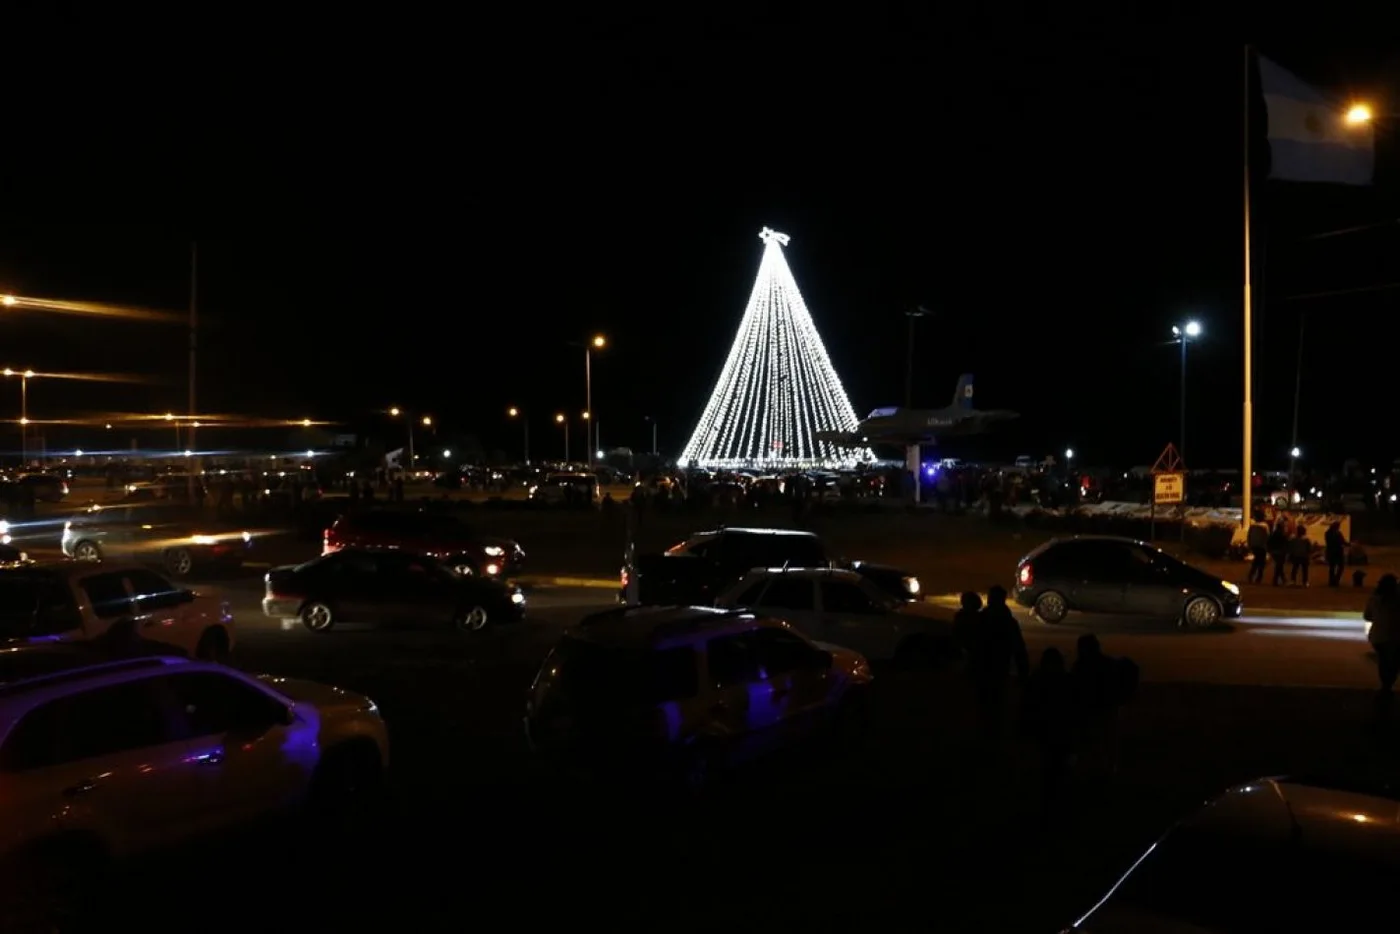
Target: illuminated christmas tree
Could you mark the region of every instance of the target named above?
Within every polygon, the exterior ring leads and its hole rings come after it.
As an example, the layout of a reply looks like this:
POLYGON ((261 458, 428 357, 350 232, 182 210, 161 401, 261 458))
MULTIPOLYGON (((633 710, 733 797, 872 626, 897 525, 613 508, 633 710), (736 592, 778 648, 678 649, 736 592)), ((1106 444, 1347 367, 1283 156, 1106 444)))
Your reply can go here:
POLYGON ((844 448, 817 438, 825 433, 854 431, 859 423, 782 252, 790 237, 765 227, 759 235, 765 246, 755 285, 724 368, 701 418, 680 459, 681 465, 714 468, 757 467, 761 468, 838 467, 873 460, 873 452, 864 448, 844 448))

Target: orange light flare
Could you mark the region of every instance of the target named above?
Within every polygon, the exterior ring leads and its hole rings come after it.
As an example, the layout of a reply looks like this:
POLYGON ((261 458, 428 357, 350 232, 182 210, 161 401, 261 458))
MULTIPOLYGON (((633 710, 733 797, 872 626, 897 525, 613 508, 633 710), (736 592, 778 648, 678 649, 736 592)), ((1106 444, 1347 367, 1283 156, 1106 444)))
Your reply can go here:
POLYGON ((1 371, 5 377, 23 376, 27 379, 40 380, 50 380, 54 379, 76 381, 155 385, 160 381, 137 374, 97 373, 65 372, 51 372, 6 367, 1 371))
POLYGON ((129 321, 139 321, 169 324, 188 324, 188 315, 139 307, 97 302, 55 299, 6 294, 0 298, 0 305, 13 309, 30 309, 52 313, 104 318, 129 321))

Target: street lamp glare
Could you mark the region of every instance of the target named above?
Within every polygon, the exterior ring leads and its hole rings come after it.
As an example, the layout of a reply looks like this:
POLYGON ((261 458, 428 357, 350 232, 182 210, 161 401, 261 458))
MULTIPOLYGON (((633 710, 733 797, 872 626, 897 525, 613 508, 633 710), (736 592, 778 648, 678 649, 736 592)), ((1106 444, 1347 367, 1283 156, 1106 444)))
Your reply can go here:
POLYGON ((605 347, 607 342, 605 337, 601 335, 597 335, 592 338, 592 347, 596 349, 601 349, 605 347))
POLYGON ((5 295, 0 298, 0 305, 7 307, 11 307, 17 304, 17 299, 12 295, 5 295))
POLYGON ((450 459, 452 455, 451 449, 445 449, 443 452, 443 457, 446 459, 450 459))
POLYGON ((164 419, 168 421, 173 421, 174 417, 173 413, 168 412, 164 415, 164 419))
POLYGON ((1350 125, 1357 126, 1371 123, 1374 118, 1373 112, 1369 105, 1362 103, 1355 103, 1349 107, 1345 115, 1345 121, 1350 125))
POLYGON ((556 414, 555 419, 556 423, 561 424, 565 422, 565 416, 562 414, 556 414))
POLYGON ((1294 446, 1290 451, 1290 456, 1295 459, 1301 457, 1301 448, 1294 446))
POLYGON ((401 413, 401 409, 397 407, 390 407, 389 414, 393 417, 398 417, 401 413))
POLYGON ((1202 332, 1202 328, 1199 322, 1193 320, 1187 323, 1185 327, 1185 332, 1186 336, 1192 338, 1199 337, 1202 332))
POLYGON ((519 409, 516 407, 510 407, 508 410, 508 416, 513 418, 519 416, 519 409))
POLYGON ((9 377, 13 376, 16 372, 10 368, 6 368, 3 372, 4 376, 9 377))
POLYGON ((591 416, 589 411, 584 411, 582 414, 582 418, 585 420, 589 420, 591 416))
POLYGON ((1065 456, 1067 460, 1072 460, 1074 457, 1074 450, 1071 448, 1067 448, 1065 451, 1065 456))
POLYGON ((310 428, 313 422, 309 419, 303 419, 301 423, 303 427, 310 428))
POLYGON ((424 416, 422 419, 422 423, 425 427, 429 427, 433 424, 431 416, 424 416))

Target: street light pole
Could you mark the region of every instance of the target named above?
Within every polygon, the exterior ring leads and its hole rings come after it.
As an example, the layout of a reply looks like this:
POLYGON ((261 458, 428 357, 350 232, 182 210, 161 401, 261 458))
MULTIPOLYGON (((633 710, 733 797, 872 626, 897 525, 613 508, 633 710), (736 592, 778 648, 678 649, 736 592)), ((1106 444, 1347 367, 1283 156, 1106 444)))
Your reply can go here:
POLYGON ((21 439, 22 469, 27 469, 27 428, 29 421, 27 415, 27 385, 31 372, 26 370, 21 376, 21 417, 20 421, 21 433, 21 439))
MULTIPOLYGON (((585 348, 586 372, 586 392, 585 419, 592 413, 591 392, 591 355, 592 349, 591 345, 585 348)), ((593 446, 591 442, 592 431, 587 422, 585 422, 585 440, 587 448, 587 460, 589 465, 593 466, 593 446)))
POLYGON ((1289 483, 1290 497, 1293 492, 1295 484, 1294 470, 1297 457, 1301 387, 1303 367, 1306 312, 1303 312, 1299 320, 1297 358, 1295 378, 1295 393, 1293 403, 1293 411, 1290 450, 1291 456, 1290 460, 1289 483))
POLYGON ((556 423, 562 425, 564 433, 564 458, 565 466, 570 462, 570 443, 569 420, 563 413, 556 415, 555 419, 556 423))
POLYGON ((523 428, 524 441, 523 444, 523 456, 525 465, 529 466, 529 424, 528 419, 518 407, 513 406, 508 409, 508 416, 512 418, 520 418, 523 428))
POLYGON ((908 319, 907 360, 906 371, 906 393, 905 404, 906 408, 912 407, 912 387, 914 367, 915 324, 918 318, 928 316, 932 313, 923 306, 917 306, 913 309, 906 310, 905 314, 908 319))

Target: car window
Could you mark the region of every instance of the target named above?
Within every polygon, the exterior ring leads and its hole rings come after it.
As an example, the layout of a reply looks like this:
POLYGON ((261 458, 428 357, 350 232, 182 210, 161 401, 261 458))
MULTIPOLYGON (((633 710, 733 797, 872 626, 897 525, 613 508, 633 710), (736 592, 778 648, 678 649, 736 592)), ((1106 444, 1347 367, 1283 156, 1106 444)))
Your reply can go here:
POLYGON ((0 638, 24 638, 61 633, 83 628, 81 614, 65 582, 52 576, 21 573, 0 578, 0 638))
POLYGON ((164 744, 175 740, 166 696, 159 690, 155 679, 149 678, 91 690, 57 699, 29 712, 13 730, 0 753, 0 767, 7 771, 24 771, 91 759, 164 744))
POLYGON ((174 674, 161 679, 169 686, 177 705, 183 709, 186 729, 190 738, 237 732, 265 730, 283 721, 287 708, 272 697, 232 676, 213 672, 174 674))
POLYGON ((80 585, 93 609, 94 614, 100 619, 107 620, 114 619, 130 613, 132 609, 131 598, 126 588, 126 583, 122 572, 112 572, 90 576, 83 579, 80 585))
POLYGON ((784 629, 772 628, 761 628, 747 634, 747 640, 765 675, 770 676, 801 670, 810 667, 815 655, 812 646, 800 637, 784 629))
POLYGON ((379 566, 374 555, 361 552, 342 552, 334 553, 326 558, 326 564, 334 573, 350 576, 368 576, 377 574, 379 566))
POLYGON ((691 647, 679 647, 658 651, 626 651, 598 644, 588 640, 565 637, 554 648, 547 663, 558 672, 553 688, 557 695, 553 701, 583 709, 612 709, 689 698, 698 692, 697 659, 691 647))
POLYGON ((710 679, 716 686, 721 687, 750 683, 763 680, 759 661, 746 637, 748 633, 742 633, 711 638, 707 646, 707 662, 710 679))
POLYGON ((133 569, 123 573, 126 581, 137 600, 139 608, 143 611, 170 609, 185 602, 185 592, 157 574, 148 570, 140 569, 133 569))
POLYGON ((757 605, 760 599, 760 596, 768 582, 767 578, 762 578, 744 588, 735 600, 736 605, 742 606, 757 605))
POLYGON ((782 575, 772 579, 767 590, 763 595, 762 606, 772 608, 794 611, 809 611, 815 609, 815 598, 812 580, 803 577, 782 575))
POLYGON ((820 583, 823 611, 837 613, 872 614, 882 611, 885 607, 875 603, 861 586, 850 581, 834 580, 824 580, 820 583))

